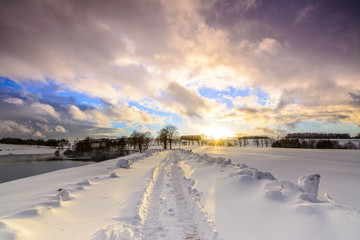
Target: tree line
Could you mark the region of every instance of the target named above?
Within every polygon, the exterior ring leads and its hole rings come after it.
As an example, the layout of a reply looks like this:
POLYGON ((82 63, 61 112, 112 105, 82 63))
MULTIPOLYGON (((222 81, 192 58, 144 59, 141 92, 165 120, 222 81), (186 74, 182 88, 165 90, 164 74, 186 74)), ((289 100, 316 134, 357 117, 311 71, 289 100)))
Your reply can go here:
POLYGON ((40 139, 27 139, 15 138, 8 137, 0 139, 0 143, 4 144, 8 144, 27 145, 48 146, 51 147, 59 147, 67 145, 69 142, 69 140, 65 139, 50 139, 46 140, 40 139))
POLYGON ((277 148, 295 148, 326 149, 357 149, 358 147, 351 141, 349 141, 343 145, 340 144, 339 141, 335 140, 325 139, 327 140, 321 139, 317 140, 313 139, 309 139, 289 138, 284 138, 282 139, 276 140, 272 143, 272 147, 277 148))
POLYGON ((124 155, 128 154, 132 151, 138 151, 141 153, 148 149, 150 145, 154 140, 159 142, 159 144, 162 144, 164 149, 171 148, 178 135, 177 127, 171 125, 167 125, 167 126, 160 130, 156 139, 155 140, 150 132, 145 132, 133 131, 129 137, 123 136, 119 138, 114 139, 104 138, 99 138, 99 139, 87 137, 87 138, 80 140, 76 140, 71 153, 68 151, 69 154, 79 155, 90 154, 96 155, 107 153, 116 153, 119 155, 124 155))
MULTIPOLYGON (((299 138, 316 139, 351 139, 350 134, 346 133, 313 133, 308 132, 304 133, 291 133, 286 135, 285 138, 299 138)), ((358 136, 360 135, 359 133, 358 136)))

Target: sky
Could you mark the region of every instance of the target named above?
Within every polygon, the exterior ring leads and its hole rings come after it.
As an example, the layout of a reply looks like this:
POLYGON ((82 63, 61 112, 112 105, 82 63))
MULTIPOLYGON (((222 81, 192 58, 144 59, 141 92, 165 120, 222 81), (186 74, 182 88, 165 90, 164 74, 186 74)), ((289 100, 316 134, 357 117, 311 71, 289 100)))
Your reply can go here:
POLYGON ((161 128, 169 124, 177 126, 181 135, 193 134, 222 135, 256 135, 279 136, 294 132, 332 132, 349 133, 353 136, 360 132, 360 14, 360 2, 347 0, 297 0, 185 0, 179 1, 155 0, 2 0, 0 7, 0 137, 49 138, 117 137, 130 134, 134 131, 149 131, 155 136, 161 128))

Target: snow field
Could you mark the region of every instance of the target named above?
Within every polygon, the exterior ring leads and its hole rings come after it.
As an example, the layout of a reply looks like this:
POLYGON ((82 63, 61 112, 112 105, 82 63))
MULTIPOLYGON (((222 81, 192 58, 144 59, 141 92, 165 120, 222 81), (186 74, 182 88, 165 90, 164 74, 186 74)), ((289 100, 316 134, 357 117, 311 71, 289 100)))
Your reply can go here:
MULTIPOLYGON (((321 184, 322 175, 312 171, 300 177, 296 181, 277 179, 275 174, 254 168, 250 163, 239 162, 239 158, 235 159, 223 149, 211 148, 223 156, 206 152, 196 153, 181 149, 169 151, 150 150, 145 153, 132 155, 95 164, 63 170, 0 184, 0 239, 86 239, 101 240, 138 239, 289 239, 360 239, 360 218, 358 210, 338 203, 325 194, 318 194, 321 184)), ((198 148, 204 152, 209 148, 198 148)))
POLYGON ((278 180, 270 173, 247 167, 245 164, 223 164, 225 158, 219 157, 210 157, 206 154, 193 153, 180 165, 184 170, 186 177, 191 178, 195 181, 198 188, 204 193, 202 197, 205 205, 205 209, 213 219, 219 234, 226 239, 239 239, 239 235, 245 239, 357 239, 360 235, 360 218, 358 210, 339 204, 331 200, 327 195, 318 197, 317 193, 320 176, 315 174, 300 177, 298 184, 285 180, 278 180))
POLYGON ((360 188, 354 186, 360 182, 360 150, 350 150, 292 149, 262 148, 218 147, 197 147, 192 146, 183 149, 192 149, 193 152, 210 155, 214 157, 223 157, 230 158, 233 164, 243 164, 272 173, 278 179, 285 179, 295 183, 297 182, 300 176, 308 175, 313 173, 317 173, 321 175, 321 183, 319 186, 319 194, 322 195, 326 194, 330 195, 333 200, 354 208, 360 210, 360 188))
POLYGON ((0 185, 0 239, 92 239, 97 230, 101 229, 106 223, 111 223, 116 216, 117 212, 125 208, 135 192, 139 195, 143 192, 145 180, 149 169, 153 168, 163 158, 158 155, 160 151, 152 151, 146 153, 128 157, 137 168, 123 169, 115 167, 118 159, 111 160, 96 164, 53 172, 5 183, 0 185), (150 159, 150 155, 156 155, 150 159))
POLYGON ((56 148, 43 146, 22 145, 21 145, 5 144, 0 144, 0 150, 1 148, 0 155, 18 155, 37 154, 54 154, 54 153, 56 150, 56 148))

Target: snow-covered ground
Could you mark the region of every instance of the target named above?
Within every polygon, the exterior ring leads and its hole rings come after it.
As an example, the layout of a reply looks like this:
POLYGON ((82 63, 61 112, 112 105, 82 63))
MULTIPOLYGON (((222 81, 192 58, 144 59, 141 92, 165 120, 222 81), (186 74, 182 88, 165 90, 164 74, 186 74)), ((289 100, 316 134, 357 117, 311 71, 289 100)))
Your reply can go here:
POLYGON ((37 154, 54 154, 54 153, 56 150, 56 148, 49 147, 43 146, 20 145, 6 144, 0 144, 0 155, 7 155, 11 154, 16 155, 37 154))
POLYGON ((343 202, 339 196, 346 200, 354 198, 357 203, 360 196, 358 190, 360 171, 359 151, 271 149, 249 148, 190 147, 195 153, 184 150, 161 151, 152 150, 144 154, 136 154, 95 164, 58 171, 0 184, 0 239, 198 239, 360 239, 360 216, 357 205, 343 202), (327 186, 331 186, 330 197, 324 193, 329 191, 327 186))

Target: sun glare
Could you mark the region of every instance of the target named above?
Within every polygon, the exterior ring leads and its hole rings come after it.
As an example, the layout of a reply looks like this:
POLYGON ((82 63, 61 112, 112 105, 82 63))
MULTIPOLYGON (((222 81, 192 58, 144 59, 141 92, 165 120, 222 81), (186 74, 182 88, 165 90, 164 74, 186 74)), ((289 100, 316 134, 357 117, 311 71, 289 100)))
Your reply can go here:
POLYGON ((216 126, 209 128, 205 134, 215 139, 216 140, 221 139, 219 138, 224 138, 233 136, 233 132, 227 128, 223 126, 216 126))

